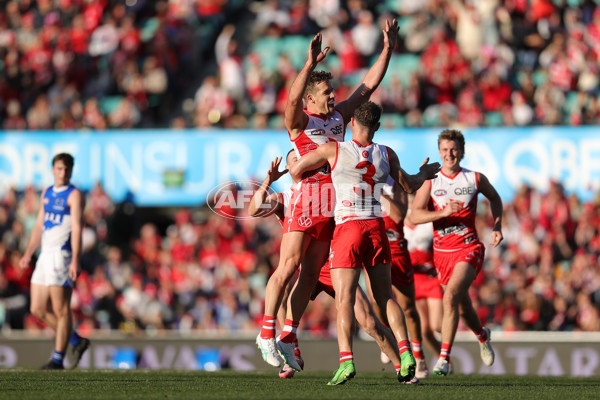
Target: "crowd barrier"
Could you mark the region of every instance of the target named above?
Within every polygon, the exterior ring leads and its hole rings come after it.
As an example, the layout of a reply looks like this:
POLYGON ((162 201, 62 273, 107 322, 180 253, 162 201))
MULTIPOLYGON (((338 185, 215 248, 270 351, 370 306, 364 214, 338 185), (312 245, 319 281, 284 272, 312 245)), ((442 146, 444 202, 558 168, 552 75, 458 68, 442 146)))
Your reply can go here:
MULTIPOLYGON (((198 336, 183 336, 170 333, 160 337, 129 337, 120 335, 92 336, 92 345, 82 358, 78 368, 89 369, 140 369, 213 370, 228 369, 242 371, 267 370, 276 371, 264 362, 254 342, 254 337, 246 336, 229 338, 198 336)), ((454 373, 461 374, 565 376, 600 377, 600 332, 587 333, 511 332, 492 332, 492 341, 496 354, 494 366, 487 367, 480 361, 478 344, 471 333, 460 332, 452 350, 452 360, 454 373)), ((46 362, 52 348, 51 338, 29 337, 24 334, 14 333, 9 336, 0 337, 0 368, 38 367, 46 362)), ((299 337, 306 371, 335 370, 338 364, 338 352, 337 343, 334 339, 319 340, 299 337)), ((393 366, 381 364, 377 345, 372 340, 356 339, 354 345, 355 363, 359 371, 387 371, 393 374, 393 366)), ((435 356, 426 350, 428 360, 433 367, 435 356)), ((70 359, 64 364, 70 367, 70 359)))

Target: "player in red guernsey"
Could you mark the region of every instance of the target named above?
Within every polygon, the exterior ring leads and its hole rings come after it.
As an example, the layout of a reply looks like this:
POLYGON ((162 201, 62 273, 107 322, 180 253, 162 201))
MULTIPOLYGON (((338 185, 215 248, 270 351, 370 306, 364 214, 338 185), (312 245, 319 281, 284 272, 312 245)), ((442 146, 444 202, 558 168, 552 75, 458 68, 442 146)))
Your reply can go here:
MULTIPOLYGON (((294 188, 299 182, 293 179, 293 186, 290 190, 280 193, 269 193, 270 186, 288 171, 289 165, 296 161, 295 153, 291 150, 286 157, 286 169, 279 171, 279 166, 282 158, 277 158, 273 161, 265 179, 260 187, 255 193, 251 201, 248 211, 250 216, 263 217, 275 215, 283 225, 284 216, 293 196, 294 188)), ((385 328, 375 316, 373 309, 365 293, 358 287, 356 295, 355 314, 358 325, 368 334, 374 338, 383 353, 396 365, 401 365, 396 340, 389 330, 385 328)), ((324 292, 335 298, 335 293, 332 284, 328 261, 321 269, 318 282, 311 296, 313 301, 320 292, 324 292)), ((286 363, 279 372, 279 377, 287 379, 292 378, 296 371, 286 363)), ((295 356, 300 368, 304 367, 303 362, 298 349, 295 356)), ((305 259, 302 266, 304 266, 312 260, 305 259)), ((286 307, 283 307, 283 303, 281 308, 285 313, 286 307)), ((284 296, 284 302, 288 299, 284 296)), ((291 308, 287 303, 287 309, 291 308)))
POLYGON ((481 193, 489 199, 494 223, 491 240, 491 245, 495 247, 503 240, 501 225, 503 212, 501 199, 494 188, 483 174, 462 168, 460 162, 464 155, 464 137, 459 130, 446 129, 438 137, 439 153, 443 163, 441 172, 435 179, 425 182, 415 195, 411 217, 412 222, 418 224, 433 222, 434 232, 434 264, 438 271, 440 282, 444 286, 441 353, 433 370, 436 375, 448 375, 451 349, 455 337, 460 315, 464 322, 476 335, 480 343, 480 355, 485 365, 492 365, 494 361, 494 353, 490 341, 490 330, 483 326, 471 302, 468 289, 482 267, 485 250, 477 235, 475 221, 478 194, 481 193))
POLYGON ((331 277, 336 296, 338 345, 340 350, 340 366, 328 385, 343 384, 355 376, 352 347, 352 338, 356 292, 361 271, 364 267, 367 273, 371 293, 382 314, 383 322, 389 325, 398 341, 401 363, 398 373, 398 379, 405 382, 413 380, 416 364, 411 352, 402 311, 392 294, 390 274, 390 249, 381 214, 380 191, 390 175, 407 191, 413 192, 427 179, 434 177, 439 170, 439 163, 423 164, 418 175, 409 175, 400 168, 398 157, 392 149, 372 142, 373 137, 380 124, 381 108, 369 101, 357 108, 351 121, 353 130, 352 142, 326 143, 303 157, 291 167, 292 174, 296 176, 329 163, 336 196, 335 216, 336 226, 331 246, 330 261, 331 277))
POLYGON ((413 353, 417 363, 415 378, 420 379, 428 377, 428 368, 421 348, 422 344, 421 321, 416 307, 415 294, 415 288, 413 268, 404 234, 404 221, 408 206, 407 194, 389 177, 381 197, 381 201, 385 211, 384 221, 392 255, 391 270, 391 278, 394 294, 404 313, 413 353))
MULTIPOLYGON (((308 173, 303 177, 301 187, 296 193, 284 221, 279 264, 267 284, 262 328, 256 339, 264 360, 271 365, 278 367, 283 363, 280 353, 289 365, 294 366, 294 351, 295 329, 318 279, 320 266, 326 261, 334 225, 333 218, 333 193, 329 168, 325 167, 308 173), (275 341, 275 317, 288 282, 305 257, 315 261, 307 268, 302 268, 296 285, 290 296, 292 319, 287 321, 280 339, 275 341)), ((371 94, 382 81, 397 41, 398 21, 387 21, 383 33, 384 40, 382 52, 359 86, 349 98, 336 104, 335 94, 330 81, 333 77, 329 72, 315 71, 317 64, 326 58, 329 48, 321 49, 321 34, 317 34, 310 43, 307 61, 291 86, 285 110, 284 121, 291 141, 298 157, 304 156, 326 142, 339 142, 344 140, 345 128, 356 108, 368 100, 371 94)))
POLYGON ((419 316, 423 341, 434 354, 439 354, 441 349, 440 343, 433 332, 441 332, 442 314, 442 300, 443 292, 437 276, 437 271, 433 264, 433 228, 431 223, 417 225, 411 224, 410 215, 413 195, 408 195, 408 202, 409 208, 407 217, 404 221, 404 235, 408 245, 408 249, 413 270, 416 306, 419 316))

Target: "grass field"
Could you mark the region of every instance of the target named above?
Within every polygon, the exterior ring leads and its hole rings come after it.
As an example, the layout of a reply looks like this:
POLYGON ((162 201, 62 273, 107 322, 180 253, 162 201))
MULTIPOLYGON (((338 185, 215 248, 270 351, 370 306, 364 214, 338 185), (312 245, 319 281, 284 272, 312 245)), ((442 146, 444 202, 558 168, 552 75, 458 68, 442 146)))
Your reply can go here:
POLYGON ((345 400, 354 399, 384 400, 399 399, 509 399, 513 400, 528 399, 595 399, 600 397, 600 378, 563 378, 528 376, 510 377, 506 376, 454 375, 447 377, 430 377, 418 386, 400 385, 392 373, 358 373, 356 378, 343 386, 331 387, 325 385, 333 374, 322 372, 304 372, 289 380, 278 379, 277 373, 224 371, 220 372, 158 371, 100 371, 96 370, 62 371, 38 371, 13 369, 0 371, 0 399, 17 399, 21 400, 36 399, 79 399, 237 399, 266 400, 319 399, 345 400))

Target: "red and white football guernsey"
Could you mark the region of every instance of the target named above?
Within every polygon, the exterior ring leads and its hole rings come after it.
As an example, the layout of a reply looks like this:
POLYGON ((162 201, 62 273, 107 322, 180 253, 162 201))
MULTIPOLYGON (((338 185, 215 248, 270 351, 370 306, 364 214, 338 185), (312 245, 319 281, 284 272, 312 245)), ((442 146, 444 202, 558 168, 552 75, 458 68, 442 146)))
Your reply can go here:
POLYGON ((433 224, 430 222, 423 224, 410 226, 405 223, 403 231, 408 244, 408 248, 413 265, 426 266, 433 267, 433 251, 432 247, 433 237, 433 224))
MULTIPOLYGON (((345 134, 345 126, 342 114, 337 109, 332 116, 323 116, 310 113, 305 109, 304 111, 308 118, 307 125, 298 137, 291 139, 292 145, 299 160, 304 155, 316 149, 319 145, 330 142, 343 142, 345 134)), ((305 173, 303 183, 317 183, 323 181, 331 182, 329 164, 324 164, 326 165, 317 170, 305 173)))
POLYGON ((440 171, 437 178, 431 180, 431 186, 429 206, 430 210, 441 210, 452 200, 462 203, 463 209, 447 217, 433 222, 434 230, 433 246, 434 250, 434 264, 438 271, 438 276, 441 284, 444 285, 448 283, 455 265, 461 262, 466 262, 472 266, 477 273, 481 270, 485 249, 479 240, 475 227, 475 222, 477 203, 477 196, 479 192, 478 183, 478 173, 467 169, 463 168, 452 177, 447 176, 440 171))
POLYGON ((338 143, 336 158, 331 172, 336 196, 336 202, 334 214, 337 226, 351 220, 382 218, 382 212, 380 198, 381 192, 390 172, 389 154, 386 146, 373 143, 364 147, 354 140, 346 142, 338 143))
MULTIPOLYGON (((330 237, 334 226, 332 219, 334 198, 329 165, 325 164, 324 166, 314 171, 310 171, 304 174, 300 189, 295 194, 284 222, 284 232, 301 231, 308 233, 315 239, 319 238, 330 237)), ((307 125, 299 136, 291 141, 298 158, 318 148, 319 145, 330 142, 343 142, 345 134, 345 126, 342 114, 337 109, 332 116, 323 116, 310 113, 304 110, 308 118, 307 125)))
POLYGON ((335 214, 336 225, 331 245, 330 260, 330 268, 355 268, 370 267, 380 264, 390 263, 391 259, 390 248, 382 216, 380 197, 381 191, 387 179, 390 170, 388 150, 386 146, 372 143, 366 146, 361 145, 354 141, 338 143, 336 157, 332 170, 332 178, 336 193, 336 201, 335 214))
POLYGON ((464 206, 462 210, 447 217, 433 222, 434 232, 433 246, 436 251, 453 252, 462 249, 466 246, 478 243, 479 241, 475 227, 475 221, 477 205, 477 196, 479 192, 478 183, 478 173, 467 169, 463 168, 452 177, 446 176, 441 170, 436 178, 431 180, 431 186, 429 208, 434 211, 441 210, 452 200, 460 202, 464 206))

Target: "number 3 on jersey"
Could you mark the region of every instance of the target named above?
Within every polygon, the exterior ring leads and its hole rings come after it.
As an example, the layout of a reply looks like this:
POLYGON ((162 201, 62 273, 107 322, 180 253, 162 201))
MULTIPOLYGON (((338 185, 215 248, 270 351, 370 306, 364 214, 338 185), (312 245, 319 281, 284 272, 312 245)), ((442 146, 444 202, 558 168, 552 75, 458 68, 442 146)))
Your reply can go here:
POLYGON ((371 162, 367 161, 360 161, 355 167, 355 169, 361 169, 366 168, 366 172, 362 176, 362 181, 366 183, 370 186, 370 191, 362 185, 354 188, 355 193, 364 198, 368 195, 372 194, 375 185, 374 181, 372 177, 373 177, 376 171, 375 166, 371 162))

